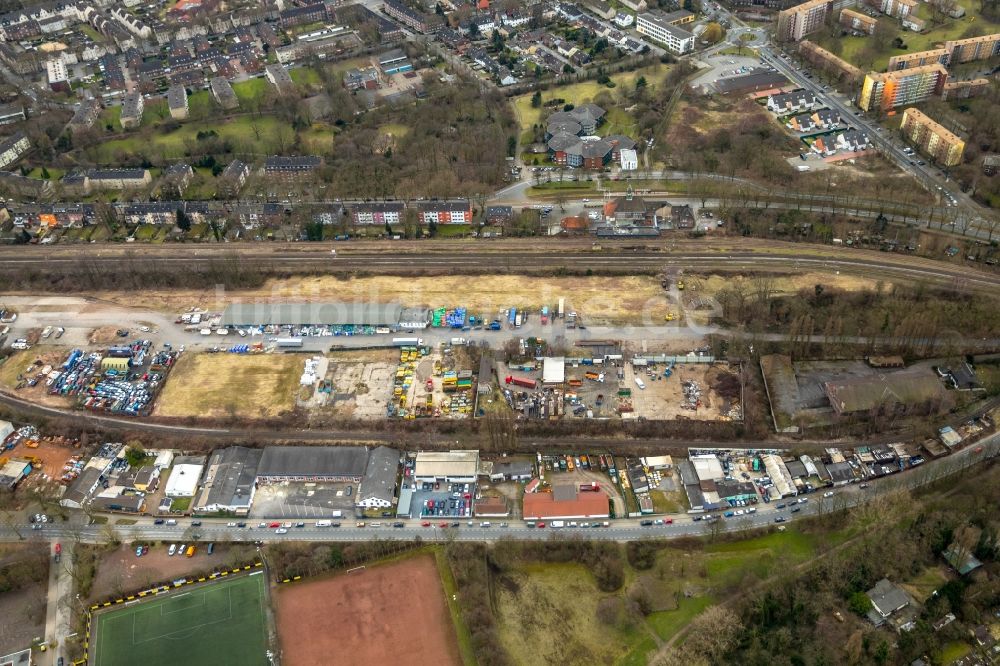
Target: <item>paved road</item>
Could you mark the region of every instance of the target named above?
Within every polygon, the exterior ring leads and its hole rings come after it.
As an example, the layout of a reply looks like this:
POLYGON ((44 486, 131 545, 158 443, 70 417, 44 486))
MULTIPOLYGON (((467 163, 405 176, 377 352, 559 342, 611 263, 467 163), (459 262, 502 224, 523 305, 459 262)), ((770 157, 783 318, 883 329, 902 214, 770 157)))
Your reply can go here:
MULTIPOLYGON (((51 649, 45 653, 36 655, 37 663, 43 666, 54 665, 60 655, 68 662, 68 654, 64 652, 65 642, 71 631, 74 607, 73 590, 73 579, 69 572, 73 564, 74 548, 75 542, 71 538, 59 541, 62 551, 59 563, 54 562, 55 541, 50 545, 50 555, 53 559, 50 565, 50 574, 47 595, 47 605, 45 638, 51 649)), ((27 527, 28 532, 37 532, 27 527)))

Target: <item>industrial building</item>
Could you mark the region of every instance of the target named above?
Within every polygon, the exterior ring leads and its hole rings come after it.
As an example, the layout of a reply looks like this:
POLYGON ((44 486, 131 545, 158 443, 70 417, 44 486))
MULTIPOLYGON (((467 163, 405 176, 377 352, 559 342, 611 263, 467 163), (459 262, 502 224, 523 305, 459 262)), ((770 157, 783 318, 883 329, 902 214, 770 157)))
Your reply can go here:
POLYGON ((944 406, 946 396, 944 388, 939 379, 929 368, 915 368, 897 372, 826 382, 822 386, 836 414, 841 415, 868 413, 874 410, 894 411, 898 409, 910 407, 925 407, 930 411, 936 412, 944 406))
POLYGON ((419 452, 416 456, 413 476, 415 481, 421 482, 474 483, 478 475, 479 465, 479 450, 460 450, 444 452, 419 452))
POLYGON ((959 137, 936 122, 918 109, 910 107, 906 109, 903 114, 900 130, 903 135, 916 145, 919 151, 941 165, 948 166, 955 166, 961 163, 965 145, 964 141, 959 137))
POLYGON ((256 476, 264 450, 235 446, 214 451, 208 462, 204 483, 198 497, 192 504, 192 510, 197 513, 229 512, 235 515, 248 515, 256 488, 256 476))
POLYGON ((883 110, 887 111, 898 107, 922 102, 936 94, 940 94, 948 78, 948 73, 944 66, 939 63, 883 73, 872 72, 866 75, 858 102, 858 106, 865 111, 883 110))
POLYGON ((565 381, 565 357, 545 357, 543 361, 542 383, 547 386, 551 386, 562 385, 565 381))
POLYGON ((820 29, 824 24, 827 14, 833 10, 834 0, 808 0, 808 1, 793 7, 780 11, 778 15, 776 33, 777 41, 799 41, 807 35, 820 29))
POLYGON ((557 485, 552 488, 552 492, 525 493, 523 500, 523 516, 525 520, 608 518, 610 514, 608 497, 603 491, 593 492, 582 492, 574 485, 557 485))
POLYGON ((282 303, 278 304, 250 303, 230 304, 222 316, 222 325, 228 327, 269 326, 366 326, 392 328, 424 328, 430 323, 431 311, 423 308, 405 308, 398 304, 329 302, 331 303, 282 303))
POLYGON ((383 509, 391 507, 395 498, 396 483, 399 475, 400 451, 389 447, 381 446, 372 450, 369 454, 365 473, 356 496, 356 506, 365 509, 383 509))
POLYGON ((177 456, 165 489, 165 496, 170 497, 193 497, 196 491, 205 467, 206 456, 177 456))
POLYGON ((22 480, 28 476, 32 470, 32 466, 30 462, 26 460, 18 458, 11 458, 0 469, 0 490, 12 491, 17 485, 22 480))
POLYGON ((366 447, 304 446, 273 446, 265 449, 257 469, 257 479, 258 483, 305 482, 360 482, 366 473, 368 461, 368 453, 366 447))

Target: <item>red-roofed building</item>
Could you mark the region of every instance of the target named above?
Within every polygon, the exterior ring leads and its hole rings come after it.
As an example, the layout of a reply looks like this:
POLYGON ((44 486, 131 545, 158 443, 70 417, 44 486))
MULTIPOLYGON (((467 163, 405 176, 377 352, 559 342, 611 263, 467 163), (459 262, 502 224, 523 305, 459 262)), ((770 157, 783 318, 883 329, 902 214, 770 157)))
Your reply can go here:
POLYGON ((524 492, 528 494, 534 493, 537 489, 541 482, 539 478, 534 478, 526 484, 524 492))
POLYGON ((525 493, 523 500, 523 517, 527 520, 569 519, 588 518, 609 518, 609 500, 607 494, 602 491, 594 492, 581 492, 574 486, 555 486, 552 493, 525 493))

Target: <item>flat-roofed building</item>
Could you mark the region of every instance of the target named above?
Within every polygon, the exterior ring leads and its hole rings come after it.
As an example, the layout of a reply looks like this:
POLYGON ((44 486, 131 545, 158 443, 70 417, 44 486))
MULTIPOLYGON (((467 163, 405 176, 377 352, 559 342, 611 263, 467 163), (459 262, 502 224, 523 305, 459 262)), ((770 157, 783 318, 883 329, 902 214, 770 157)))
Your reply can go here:
POLYGON ((443 452, 419 452, 416 457, 413 475, 415 480, 419 482, 433 482, 437 481, 471 483, 476 481, 479 468, 479 450, 462 450, 443 452))
POLYGON ((165 496, 170 497, 193 497, 199 485, 202 473, 205 468, 206 456, 177 456, 174 460, 174 464, 165 488, 165 496))
POLYGON ((799 41, 807 35, 820 29, 823 25, 829 12, 833 10, 834 4, 833 0, 808 0, 808 1, 793 7, 780 11, 777 19, 776 36, 779 41, 799 41))
POLYGON ((222 325, 229 327, 264 326, 305 326, 309 325, 395 327, 404 316, 404 308, 399 304, 331 302, 327 303, 297 303, 288 302, 279 304, 256 303, 230 304, 222 315, 222 325))
POLYGON ((31 145, 30 141, 24 132, 19 131, 0 142, 0 168, 4 168, 16 162, 25 154, 30 151, 31 145))
POLYGON ((955 166, 961 163, 965 145, 961 138, 945 128, 918 109, 914 108, 909 108, 904 111, 900 129, 903 134, 918 147, 918 150, 939 164, 946 166, 955 166))
POLYGON ((695 37, 692 33, 669 22, 669 15, 659 10, 653 10, 636 16, 636 31, 666 46, 668 50, 678 55, 688 53, 694 49, 695 37))
POLYGON ((882 73, 871 72, 865 76, 857 106, 866 111, 882 110, 887 111, 898 107, 922 102, 937 94, 941 93, 948 78, 948 72, 942 64, 929 65, 882 73))
POLYGON ((897 71, 912 68, 936 64, 946 65, 948 63, 949 53, 945 48, 934 49, 892 56, 889 60, 887 66, 887 71, 897 71))

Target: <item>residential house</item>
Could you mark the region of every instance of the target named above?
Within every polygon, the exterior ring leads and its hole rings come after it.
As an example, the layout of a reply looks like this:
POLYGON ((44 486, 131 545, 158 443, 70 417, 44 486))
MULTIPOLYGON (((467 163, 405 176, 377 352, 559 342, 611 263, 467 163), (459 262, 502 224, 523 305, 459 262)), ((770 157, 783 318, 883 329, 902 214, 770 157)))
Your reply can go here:
POLYGON ((488 206, 486 210, 485 219, 488 224, 495 225, 505 225, 513 219, 513 210, 512 206, 500 205, 498 206, 488 206))
POLYGON ((173 195, 181 197, 195 175, 191 166, 187 164, 175 164, 165 168, 161 181, 161 189, 173 195))
POLYGON ((868 614, 868 619, 876 626, 880 626, 895 613, 901 610, 910 604, 910 598, 905 591, 893 584, 887 579, 883 578, 877 582, 874 587, 865 593, 871 601, 872 607, 868 614))
POLYGON ((312 174, 322 165, 322 159, 317 156, 294 156, 290 157, 276 156, 270 156, 265 160, 264 171, 265 175, 270 178, 275 178, 286 181, 297 180, 312 174))
POLYGON ((419 203, 418 212, 421 223, 428 225, 432 223, 439 224, 470 224, 472 220, 472 209, 471 202, 465 198, 456 200, 434 201, 424 201, 419 203))
POLYGON ((76 109, 71 119, 68 124, 71 133, 75 133, 93 126, 100 114, 102 109, 99 100, 93 99, 83 101, 76 109))
POLYGON ((388 202, 367 202, 356 204, 352 207, 351 212, 353 223, 360 225, 393 225, 398 224, 402 221, 402 217, 405 206, 402 202, 390 201, 388 202))
POLYGON ((812 131, 816 129, 816 124, 811 114, 803 113, 791 117, 786 126, 797 132, 803 133, 812 131))
POLYGON ((768 97, 767 104, 767 109, 779 115, 790 113, 797 113, 806 110, 810 110, 817 106, 819 103, 814 93, 806 90, 800 90, 786 93, 773 94, 768 97))
POLYGON ((96 169, 86 172, 87 189, 118 189, 141 188, 150 184, 151 178, 149 171, 145 169, 96 169))
POLYGON ((821 109, 812 114, 811 118, 815 126, 820 129, 831 129, 839 126, 841 122, 841 118, 838 112, 828 109, 821 109))
POLYGON ((837 135, 835 142, 837 148, 846 152, 857 152, 865 150, 870 146, 870 141, 867 133, 854 129, 850 129, 837 135))
POLYGON ((619 150, 619 160, 621 171, 633 171, 638 169, 638 159, 636 150, 624 148, 619 150))
POLYGON ((625 29, 630 27, 634 23, 634 19, 633 15, 628 13, 622 12, 618 12, 613 19, 615 24, 621 28, 625 29))
POLYGON ((178 210, 184 210, 184 203, 177 201, 166 201, 164 202, 144 202, 127 204, 121 207, 118 211, 121 218, 124 223, 131 226, 146 224, 153 225, 167 225, 171 227, 176 226, 178 210))

